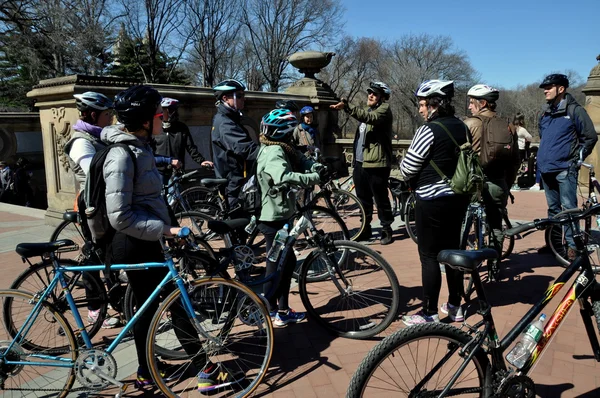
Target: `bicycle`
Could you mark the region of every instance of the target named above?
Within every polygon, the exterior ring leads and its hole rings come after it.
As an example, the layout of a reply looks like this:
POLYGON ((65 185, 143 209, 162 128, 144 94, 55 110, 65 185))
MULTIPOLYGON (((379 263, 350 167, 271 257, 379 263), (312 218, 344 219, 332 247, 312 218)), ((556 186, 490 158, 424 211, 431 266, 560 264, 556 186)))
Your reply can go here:
MULTIPOLYGON (((545 239, 560 265, 564 267, 568 266, 571 262, 568 257, 568 245, 566 239, 566 227, 556 226, 552 226, 545 231, 545 239)), ((600 184, 595 175, 594 165, 586 163, 581 163, 581 166, 589 169, 588 186, 588 193, 587 197, 583 196, 580 188, 580 195, 585 199, 581 208, 572 209, 568 209, 559 213, 554 217, 561 217, 567 214, 577 214, 582 212, 599 202, 597 201, 596 191, 600 192, 600 184)), ((592 216, 582 220, 583 226, 583 239, 589 256, 595 251, 598 257, 598 262, 600 262, 600 233, 596 227, 592 228, 593 223, 592 216)), ((596 217, 596 225, 600 225, 596 217)))
POLYGON ((600 213, 600 205, 596 204, 580 214, 566 214, 562 217, 537 220, 510 229, 506 232, 513 235, 535 228, 541 229, 556 225, 570 224, 574 229, 574 238, 579 251, 577 257, 545 292, 542 297, 508 333, 502 340, 498 339, 490 305, 477 269, 483 261, 495 258, 498 254, 492 249, 470 251, 446 250, 439 253, 438 260, 446 265, 468 273, 473 279, 480 306, 478 313, 484 318, 474 325, 463 324, 464 331, 450 324, 434 323, 414 326, 398 331, 381 342, 367 355, 352 378, 346 397, 352 398, 375 394, 384 388, 387 397, 395 388, 401 396, 422 397, 470 396, 489 397, 535 397, 535 384, 527 375, 538 361, 573 304, 578 300, 582 317, 592 348, 595 359, 600 362, 600 346, 593 326, 592 315, 600 329, 600 288, 586 252, 578 221, 600 213), (505 363, 503 355, 517 338, 539 315, 549 302, 579 270, 579 274, 544 327, 543 335, 523 367, 519 369, 505 363), (403 381, 407 385, 399 387, 403 381))
MULTIPOLYGON (((196 378, 192 376, 199 372, 197 358, 205 358, 216 364, 227 362, 229 367, 244 372, 244 383, 234 383, 235 395, 246 396, 256 389, 267 371, 273 349, 273 328, 269 313, 261 298, 240 282, 217 277, 193 280, 182 277, 174 265, 173 256, 184 257, 186 253, 194 257, 198 249, 187 228, 183 228, 170 246, 161 241, 165 252, 165 262, 111 265, 110 270, 139 270, 151 268, 168 268, 168 273, 130 321, 104 351, 93 346, 66 282, 65 275, 102 270, 106 265, 62 266, 56 255, 56 250, 73 243, 67 240, 46 243, 20 244, 15 251, 24 258, 48 255, 55 268, 55 275, 47 288, 36 294, 15 290, 0 290, 0 302, 12 310, 3 314, 6 327, 0 334, 0 389, 11 392, 35 391, 44 395, 53 392, 61 398, 74 391, 98 391, 113 385, 119 389, 115 397, 122 397, 128 386, 117 380, 117 364, 112 354, 151 302, 159 297, 162 289, 172 282, 176 288, 166 296, 153 318, 148 335, 147 356, 151 374, 157 386, 164 395, 173 397, 190 388, 196 389, 196 378), (196 345, 198 352, 190 353, 182 360, 166 363, 158 359, 156 347, 165 345, 173 331, 181 343, 189 343, 190 330, 179 329, 172 320, 171 315, 183 311, 190 323, 188 329, 192 328, 202 343, 196 345), (58 284, 64 289, 69 307, 77 324, 76 336, 84 342, 80 347, 75 334, 66 320, 46 299, 58 284), (82 387, 71 389, 76 379, 82 387), (168 377, 165 373, 165 365, 170 371, 168 377), (222 300, 218 302, 213 300, 218 295, 222 300)), ((212 259, 199 255, 200 260, 207 261, 212 259)))
MULTIPOLYGON (((396 275, 387 261, 375 251, 354 241, 335 240, 314 226, 311 211, 303 211, 291 231, 278 263, 278 274, 282 265, 286 263, 286 257, 294 247, 295 240, 307 230, 311 230, 312 251, 302 263, 299 273, 298 285, 301 298, 309 316, 331 333, 338 336, 356 339, 363 339, 372 337, 386 329, 396 317, 400 298, 400 288, 396 275), (324 275, 317 281, 310 278, 312 274, 324 275)), ((222 257, 219 267, 206 272, 224 271, 231 262, 235 265, 236 279, 255 289, 274 277, 252 276, 248 271, 254 262, 253 251, 246 245, 233 242, 232 246, 218 251, 216 257, 222 257)), ((211 221, 207 224, 209 228, 225 236, 245 225, 243 220, 211 221)), ((266 293, 264 297, 271 297, 271 293, 266 293)), ((285 185, 279 189, 289 189, 285 185)))
POLYGON ((414 192, 405 181, 390 177, 389 180, 389 187, 392 197, 392 214, 395 216, 400 215, 403 222, 404 222, 407 233, 412 240, 416 243, 418 243, 416 228, 415 215, 416 198, 414 192))

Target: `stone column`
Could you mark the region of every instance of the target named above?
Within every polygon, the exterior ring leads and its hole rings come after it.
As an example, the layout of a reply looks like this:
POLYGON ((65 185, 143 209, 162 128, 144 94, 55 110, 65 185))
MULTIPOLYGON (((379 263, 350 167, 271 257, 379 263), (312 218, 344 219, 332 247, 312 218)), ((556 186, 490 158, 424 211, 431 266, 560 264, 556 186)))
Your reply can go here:
MULTIPOLYGON (((596 133, 600 135, 600 63, 591 70, 585 89, 581 90, 586 94, 585 108, 593 122, 596 133)), ((600 143, 597 143, 591 155, 586 160, 587 162, 593 164, 596 171, 600 170, 600 143)), ((587 185, 589 177, 586 169, 582 167, 579 177, 580 182, 587 185)), ((596 59, 600 62, 600 54, 596 59)))

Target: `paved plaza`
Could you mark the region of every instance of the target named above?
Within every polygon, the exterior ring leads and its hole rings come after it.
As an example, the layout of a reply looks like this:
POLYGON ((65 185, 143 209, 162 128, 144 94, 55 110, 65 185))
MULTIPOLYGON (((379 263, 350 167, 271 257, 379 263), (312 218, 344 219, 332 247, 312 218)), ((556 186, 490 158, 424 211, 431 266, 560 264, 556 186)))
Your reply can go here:
MULTIPOLYGON (((398 319, 378 338, 367 341, 352 340, 332 337, 309 319, 303 323, 276 330, 274 354, 268 375, 256 395, 262 397, 345 397, 350 378, 365 355, 380 339, 403 326, 398 319)), ((576 308, 569 313, 563 325, 545 352, 541 360, 530 375, 535 382, 538 397, 600 397, 600 364, 594 360, 579 312, 576 308)), ((543 232, 537 231, 517 241, 511 258, 503 262, 504 270, 502 282, 486 284, 499 335, 503 337, 562 271, 550 254, 541 255, 536 252, 544 243, 543 232)), ((0 288, 6 288, 25 266, 13 250, 18 242, 45 241, 53 229, 44 224, 43 211, 0 204, 0 288)), ((420 309, 421 273, 416 245, 408 237, 398 218, 394 243, 388 246, 370 245, 385 257, 395 270, 401 286, 401 300, 399 317, 420 309)), ((546 203, 543 192, 515 192, 515 203, 508 206, 511 220, 519 222, 545 217, 546 203)), ((136 367, 134 351, 129 343, 115 356, 119 363, 119 376, 132 382, 136 367)), ((292 290, 291 306, 298 311, 303 309, 297 290, 292 290)), ((551 313, 565 293, 561 293, 549 304, 545 312, 551 313)), ((104 330, 95 339, 106 339, 116 334, 114 330, 104 330)), ((444 281, 440 301, 446 300, 447 292, 444 281)), ((130 396, 142 396, 141 392, 130 389, 130 396)), ((476 323, 477 315, 469 317, 469 323, 476 323)), ((191 396, 201 396, 196 391, 191 396)), ((155 396, 146 392, 145 396, 155 396)))

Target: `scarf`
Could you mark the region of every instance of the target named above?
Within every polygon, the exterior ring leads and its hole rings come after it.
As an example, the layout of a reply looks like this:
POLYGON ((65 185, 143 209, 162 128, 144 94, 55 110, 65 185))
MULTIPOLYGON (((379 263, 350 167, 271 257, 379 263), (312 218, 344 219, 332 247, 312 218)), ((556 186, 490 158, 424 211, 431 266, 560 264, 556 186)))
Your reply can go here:
POLYGON ((78 120, 73 127, 73 129, 80 131, 86 132, 96 137, 96 138, 100 138, 100 134, 102 130, 102 128, 98 126, 87 123, 82 120, 78 120))

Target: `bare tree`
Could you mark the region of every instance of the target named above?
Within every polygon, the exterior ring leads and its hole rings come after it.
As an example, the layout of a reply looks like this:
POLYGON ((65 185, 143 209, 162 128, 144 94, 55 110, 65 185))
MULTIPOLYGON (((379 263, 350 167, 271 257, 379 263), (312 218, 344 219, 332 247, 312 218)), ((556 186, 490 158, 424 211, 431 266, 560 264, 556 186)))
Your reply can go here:
POLYGON ((230 69, 228 65, 230 62, 238 41, 238 33, 242 30, 240 24, 241 0, 190 0, 186 7, 186 12, 192 45, 190 53, 191 61, 197 63, 202 85, 211 87, 223 78, 224 72, 230 69))
POLYGON ((282 79, 285 79, 284 72, 288 64, 288 57, 295 52, 305 49, 317 43, 326 43, 340 32, 342 9, 338 0, 245 0, 242 10, 242 22, 248 29, 251 42, 258 59, 261 71, 269 86, 269 90, 275 92, 280 88, 282 79))

